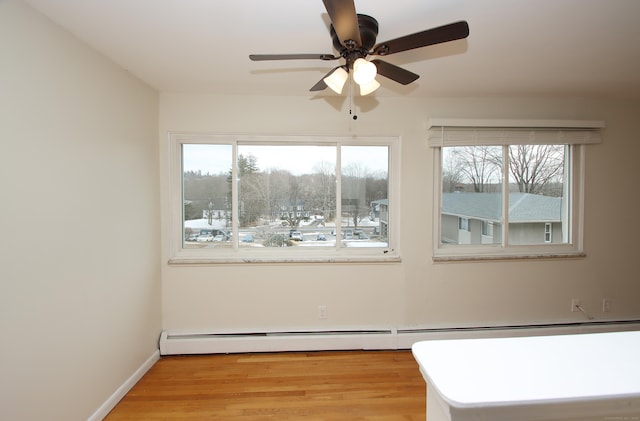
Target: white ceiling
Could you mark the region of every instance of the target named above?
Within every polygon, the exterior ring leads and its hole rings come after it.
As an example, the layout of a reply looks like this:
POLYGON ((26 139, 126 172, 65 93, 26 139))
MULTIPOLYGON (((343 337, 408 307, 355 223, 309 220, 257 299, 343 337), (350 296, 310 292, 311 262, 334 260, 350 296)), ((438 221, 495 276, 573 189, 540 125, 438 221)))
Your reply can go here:
MULTIPOLYGON (((421 75, 420 79, 406 87, 379 76, 382 86, 374 96, 560 96, 640 99, 640 0, 355 0, 357 12, 375 17, 379 23, 379 42, 460 20, 466 20, 470 27, 470 38, 387 56, 385 60, 421 75)), ((252 62, 247 58, 250 53, 334 53, 328 29, 329 20, 321 0, 25 0, 31 5, 93 47, 160 91, 233 94, 296 95, 335 95, 329 89, 315 94, 308 90, 339 62, 314 60, 252 62)))

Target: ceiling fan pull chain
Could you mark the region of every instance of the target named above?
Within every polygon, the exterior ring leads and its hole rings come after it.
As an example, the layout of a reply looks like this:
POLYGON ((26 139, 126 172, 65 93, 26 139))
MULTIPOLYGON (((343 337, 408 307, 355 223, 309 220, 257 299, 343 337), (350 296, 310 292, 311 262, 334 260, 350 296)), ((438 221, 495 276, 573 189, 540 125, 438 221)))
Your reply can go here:
POLYGON ((355 101, 354 103, 353 98, 353 89, 351 73, 349 75, 349 114, 352 115, 353 120, 357 120, 357 116, 354 111, 352 114, 352 108, 354 108, 355 101))
POLYGON ((351 76, 351 72, 349 75, 349 114, 352 115, 352 89, 351 76))

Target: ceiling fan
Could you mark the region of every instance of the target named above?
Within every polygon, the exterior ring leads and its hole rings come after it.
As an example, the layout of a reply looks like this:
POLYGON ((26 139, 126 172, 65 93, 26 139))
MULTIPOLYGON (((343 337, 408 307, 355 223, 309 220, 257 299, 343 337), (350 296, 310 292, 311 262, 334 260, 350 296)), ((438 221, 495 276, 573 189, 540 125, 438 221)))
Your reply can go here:
POLYGON ((470 34, 467 21, 460 21, 376 44, 376 38, 378 34, 378 21, 370 16, 356 13, 354 0, 322 0, 331 20, 330 31, 334 47, 340 55, 328 54, 252 54, 248 56, 252 61, 316 59, 328 61, 332 60, 345 59, 345 64, 335 67, 310 89, 310 91, 321 91, 328 87, 340 94, 345 83, 350 74, 359 86, 361 95, 366 95, 376 90, 381 85, 374 79, 377 73, 403 85, 407 85, 418 79, 419 75, 380 59, 366 60, 367 56, 385 56, 400 52, 465 38, 470 34))

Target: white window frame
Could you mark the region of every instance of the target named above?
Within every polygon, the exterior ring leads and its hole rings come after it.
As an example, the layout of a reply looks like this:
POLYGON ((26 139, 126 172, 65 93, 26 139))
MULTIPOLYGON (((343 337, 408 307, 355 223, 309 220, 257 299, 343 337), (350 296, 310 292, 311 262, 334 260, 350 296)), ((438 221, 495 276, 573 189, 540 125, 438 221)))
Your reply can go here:
MULTIPOLYGON (((600 132, 605 124, 601 121, 559 120, 503 120, 467 119, 430 119, 428 130, 428 146, 433 149, 434 164, 433 251, 432 258, 434 262, 462 260, 499 260, 545 258, 565 258, 585 256, 583 244, 584 172, 584 158, 586 145, 600 143, 600 132), (508 245, 508 226, 503 223, 502 242, 498 244, 481 244, 477 245, 457 244, 444 244, 441 240, 442 170, 442 148, 456 146, 504 146, 518 144, 562 144, 569 145, 570 160, 565 176, 569 184, 568 196, 571 200, 567 210, 570 214, 570 226, 562 227, 568 239, 567 243, 547 243, 532 245, 508 245)), ((503 176, 503 215, 508 215, 507 191, 509 172, 505 170, 503 176)))
MULTIPOLYGON (((324 136, 263 136, 239 134, 204 134, 177 132, 168 132, 170 193, 170 214, 169 264, 265 263, 323 263, 400 262, 399 242, 400 222, 399 214, 400 170, 400 137, 346 137, 324 136), (237 170, 236 159, 238 144, 299 145, 369 146, 389 146, 388 188, 389 216, 388 214, 390 228, 387 237, 388 243, 387 247, 342 247, 337 244, 335 248, 331 247, 277 248, 270 250, 266 248, 233 248, 192 249, 183 247, 182 155, 182 144, 233 144, 233 179, 237 178, 235 174, 237 170)), ((336 174, 336 196, 341 197, 341 183, 339 174, 336 174)), ((232 196, 237 198, 237 183, 232 183, 232 196)), ((237 221, 237 210, 234 206, 232 220, 237 221)), ((336 207, 339 213, 341 205, 338 199, 336 207)), ((336 159, 336 166, 340 169, 340 161, 336 159)))

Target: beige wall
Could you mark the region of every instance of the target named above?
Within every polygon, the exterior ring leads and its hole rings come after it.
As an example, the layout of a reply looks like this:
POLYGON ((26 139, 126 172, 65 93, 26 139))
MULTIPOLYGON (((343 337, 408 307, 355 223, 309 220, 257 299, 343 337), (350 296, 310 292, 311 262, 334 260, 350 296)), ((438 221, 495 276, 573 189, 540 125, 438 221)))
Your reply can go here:
POLYGON ((557 99, 432 98, 417 100, 378 98, 376 103, 365 104, 371 110, 359 113, 358 121, 351 120, 345 104, 340 110, 322 98, 284 96, 276 98, 193 95, 163 93, 160 98, 160 121, 163 228, 163 328, 182 331, 206 330, 335 329, 354 327, 426 327, 504 325, 582 321, 582 314, 570 312, 571 298, 580 298, 585 308, 599 320, 640 318, 640 270, 636 264, 640 226, 635 220, 640 208, 636 157, 640 152, 640 146, 635 123, 640 110, 640 103, 557 99), (171 130, 222 133, 345 135, 401 135, 401 263, 381 264, 303 264, 168 266, 168 190, 166 133, 171 130), (426 146, 426 124, 430 117, 564 119, 605 120, 604 143, 587 147, 586 162, 585 259, 476 263, 432 263, 432 153, 426 146), (317 320, 317 305, 327 304, 328 320, 317 320), (601 313, 601 298, 613 299, 612 312, 601 313))
POLYGON ((640 318, 640 271, 635 263, 640 235, 637 160, 640 148, 636 127, 640 104, 610 101, 472 98, 407 100, 381 97, 365 104, 356 122, 349 117, 345 98, 313 98, 301 90, 300 96, 265 97, 162 94, 158 103, 158 94, 16 0, 0 0, 0 192, 2 196, 0 211, 0 323, 0 419, 86 419, 156 350, 159 330, 220 330, 335 329, 357 327, 432 327, 581 321, 583 316, 569 311, 570 298, 579 298, 598 320, 640 318), (167 266, 169 246, 167 140, 168 130, 221 133, 343 135, 389 135, 402 137, 401 211, 401 264, 303 264, 167 266), (607 123, 603 144, 587 148, 585 259, 481 263, 437 264, 431 263, 432 153, 425 145, 426 121, 431 117, 602 119, 607 123), (612 312, 599 313, 601 298, 613 299, 612 312), (317 320, 317 305, 327 304, 328 319, 317 320))
POLYGON ((158 96, 154 91, 18 1, 4 0, 0 2, 0 219, 0 390, 0 420, 85 420, 155 352, 161 327, 160 298, 158 148, 157 142, 158 96))

